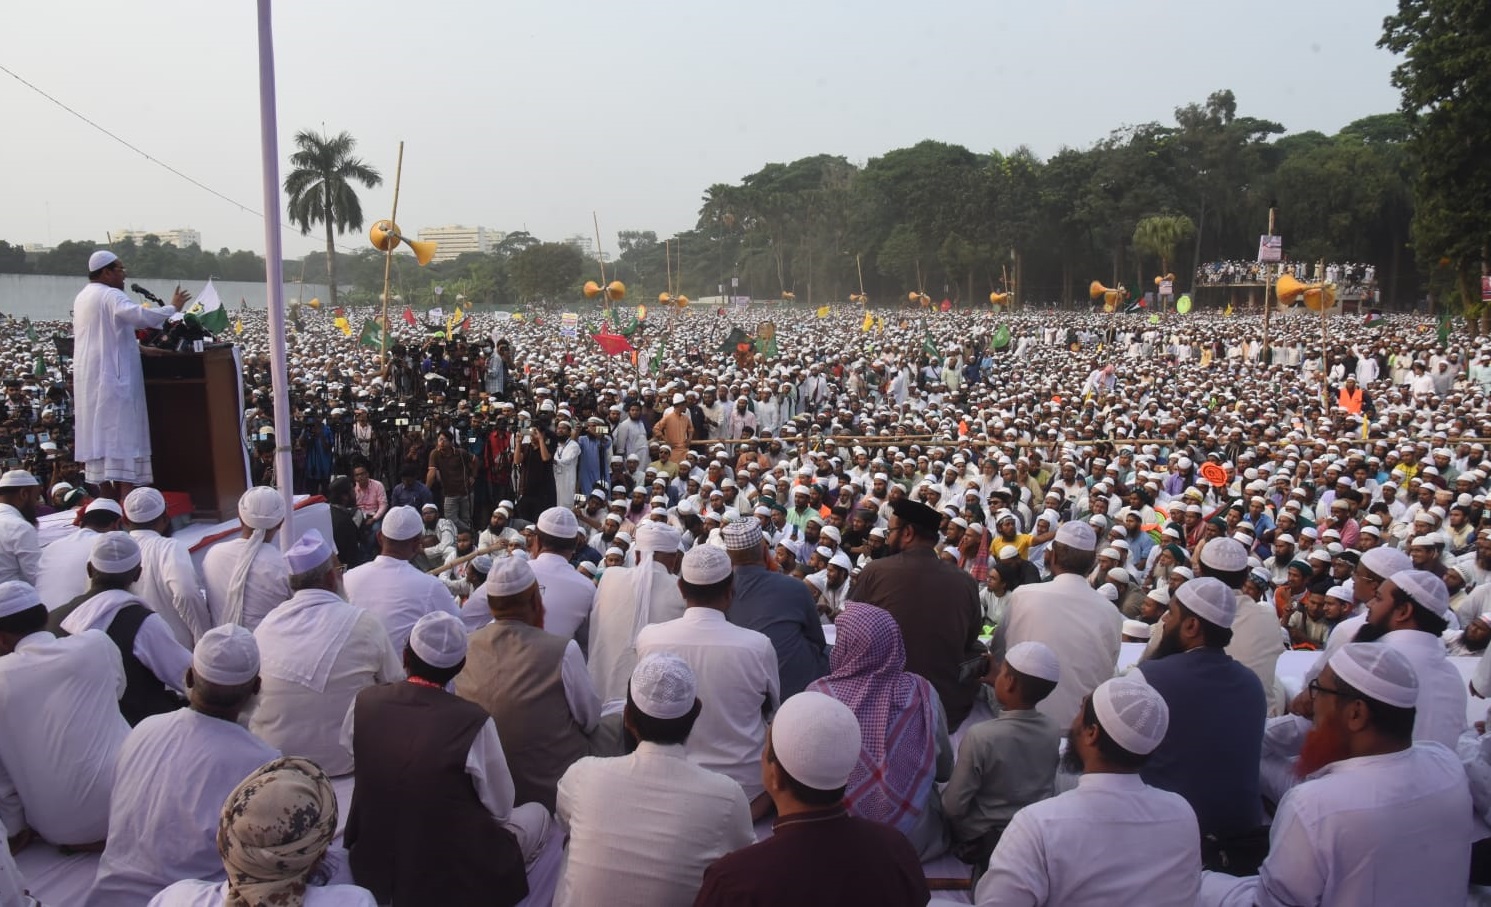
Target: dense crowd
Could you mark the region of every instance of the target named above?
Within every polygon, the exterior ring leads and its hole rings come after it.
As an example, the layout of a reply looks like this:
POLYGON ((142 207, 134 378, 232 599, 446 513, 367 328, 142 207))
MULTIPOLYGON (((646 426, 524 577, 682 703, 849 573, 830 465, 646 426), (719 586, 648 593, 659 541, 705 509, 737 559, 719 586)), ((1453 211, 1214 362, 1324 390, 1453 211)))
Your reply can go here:
MULTIPOLYGON (((1285 273, 1307 283, 1329 282, 1349 292, 1373 288, 1376 284, 1376 265, 1352 262, 1325 264, 1323 271, 1320 262, 1290 261, 1273 267, 1272 280, 1285 273)), ((1221 286, 1239 284, 1260 284, 1264 283, 1266 265, 1256 261, 1234 260, 1219 260, 1201 265, 1195 273, 1195 284, 1199 286, 1221 286)))
MULTIPOLYGON (((153 487, 95 500, 69 470, 68 363, 43 336, 66 326, 11 324, 0 345, 13 464, 0 480, 0 808, 11 846, 98 852, 88 904, 515 904, 530 895, 559 904, 927 904, 931 876, 981 904, 1463 904, 1468 885, 1491 878, 1478 841, 1491 833, 1491 740, 1474 727, 1457 658, 1480 658, 1491 638, 1491 344, 1402 315, 1376 322, 1281 315, 1265 345, 1257 317, 955 311, 747 306, 721 310, 585 311, 570 337, 557 307, 475 315, 450 337, 394 319, 386 359, 354 329, 375 313, 302 313, 287 342, 294 491, 328 498, 332 536, 302 531, 286 552, 274 540, 287 518, 274 485, 274 404, 263 313, 241 312, 245 433, 254 484, 238 504, 243 531, 192 563, 153 487), (38 551, 26 528, 47 509, 77 508, 77 528, 38 551), (1278 668, 1285 651, 1319 651, 1301 687, 1278 668), (1143 853, 1114 843, 1143 835, 1143 853)), ((0 907, 21 903, 15 871, 0 864, 0 907)), ((1475 662, 1471 692, 1491 693, 1491 661, 1475 662)))

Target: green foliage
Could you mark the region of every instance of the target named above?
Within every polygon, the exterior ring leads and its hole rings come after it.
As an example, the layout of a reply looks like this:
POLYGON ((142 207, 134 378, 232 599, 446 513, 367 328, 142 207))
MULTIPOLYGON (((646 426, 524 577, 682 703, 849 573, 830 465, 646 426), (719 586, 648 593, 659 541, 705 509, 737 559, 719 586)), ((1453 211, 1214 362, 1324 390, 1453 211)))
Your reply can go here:
POLYGON ((31 266, 27 259, 23 248, 18 245, 13 245, 0 239, 0 273, 22 274, 31 273, 31 266))
POLYGON ((287 212, 292 223, 307 235, 314 225, 321 224, 325 227, 327 276, 330 290, 330 306, 336 307, 338 300, 334 235, 362 229, 363 213, 353 183, 372 189, 382 184, 382 178, 377 170, 352 154, 357 142, 347 131, 331 137, 309 131, 300 131, 295 136, 296 151, 290 157, 291 171, 285 180, 284 189, 289 198, 287 212))
POLYGON ((513 255, 510 264, 510 274, 516 294, 525 301, 562 301, 569 298, 581 299, 578 292, 585 261, 579 250, 570 244, 549 242, 533 245, 513 255))

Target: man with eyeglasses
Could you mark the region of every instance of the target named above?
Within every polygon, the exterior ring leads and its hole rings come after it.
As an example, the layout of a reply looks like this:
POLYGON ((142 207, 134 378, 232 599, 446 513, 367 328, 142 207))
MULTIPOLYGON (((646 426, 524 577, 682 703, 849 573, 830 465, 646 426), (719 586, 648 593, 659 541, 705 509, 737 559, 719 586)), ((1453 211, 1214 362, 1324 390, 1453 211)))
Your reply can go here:
POLYGON ((123 293, 127 272, 120 258, 108 250, 98 250, 88 260, 89 282, 74 301, 74 326, 75 460, 84 464, 86 481, 107 486, 108 496, 121 501, 134 486, 153 483, 151 447, 142 368, 135 329, 159 329, 190 300, 190 295, 178 286, 168 304, 147 310, 123 293))
MULTIPOLYGON (((1347 644, 1332 655, 1319 677, 1308 683, 1314 716, 1298 768, 1303 780, 1283 797, 1271 827, 1269 853, 1256 876, 1241 879, 1222 873, 1203 873, 1198 905, 1209 907, 1290 904, 1404 905, 1452 904, 1464 901, 1469 873, 1473 806, 1465 772, 1455 753, 1436 742, 1421 740, 1419 710, 1425 694, 1408 656, 1386 642, 1347 644)), ((1418 589, 1410 579, 1399 574, 1384 584, 1378 599, 1393 600, 1398 578, 1404 578, 1404 590, 1418 589)))

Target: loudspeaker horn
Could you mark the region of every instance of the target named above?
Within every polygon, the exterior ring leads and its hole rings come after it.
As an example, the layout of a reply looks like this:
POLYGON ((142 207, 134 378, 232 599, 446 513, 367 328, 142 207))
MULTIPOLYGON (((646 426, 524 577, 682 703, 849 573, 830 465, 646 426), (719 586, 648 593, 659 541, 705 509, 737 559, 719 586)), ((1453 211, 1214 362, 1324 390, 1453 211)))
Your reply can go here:
POLYGON ((373 246, 380 251, 389 252, 396 248, 401 242, 407 245, 414 254, 419 265, 428 265, 435 254, 437 246, 436 242, 413 240, 403 236, 398 226, 387 219, 375 222, 370 229, 369 237, 373 246))

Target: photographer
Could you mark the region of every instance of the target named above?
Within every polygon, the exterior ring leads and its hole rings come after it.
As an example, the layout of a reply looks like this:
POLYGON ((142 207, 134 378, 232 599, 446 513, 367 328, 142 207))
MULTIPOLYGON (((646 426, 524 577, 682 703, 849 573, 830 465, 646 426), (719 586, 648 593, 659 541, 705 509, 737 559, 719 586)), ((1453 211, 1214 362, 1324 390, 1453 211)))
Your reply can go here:
POLYGON ((470 528, 472 524, 472 495, 476 459, 468 450, 454 446, 454 436, 450 430, 442 430, 438 433, 436 448, 430 453, 425 483, 432 488, 438 476, 444 498, 443 503, 443 515, 461 528, 470 528))
POLYGON ((557 499, 551 451, 552 439, 540 425, 533 425, 521 436, 519 455, 521 472, 518 505, 519 516, 530 522, 536 522, 539 514, 556 504, 557 499))
POLYGON ((610 454, 611 440, 603 420, 592 416, 584 423, 581 434, 577 442, 580 449, 580 457, 578 469, 579 481, 576 493, 587 495, 605 480, 610 454))

